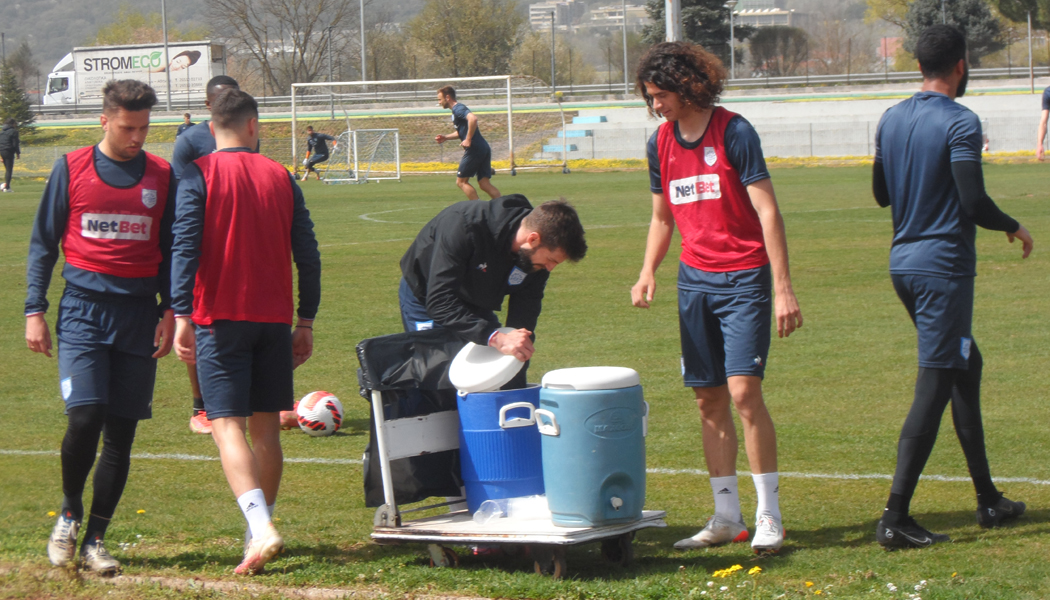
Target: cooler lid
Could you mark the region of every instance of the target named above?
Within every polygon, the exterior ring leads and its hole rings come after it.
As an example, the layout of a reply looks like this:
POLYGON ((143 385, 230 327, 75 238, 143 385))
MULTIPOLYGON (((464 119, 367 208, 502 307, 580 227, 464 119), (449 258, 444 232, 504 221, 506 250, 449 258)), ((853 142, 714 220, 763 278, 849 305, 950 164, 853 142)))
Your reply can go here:
POLYGON ((581 391, 590 390, 606 390, 627 388, 640 385, 640 378, 637 372, 630 368, 602 366, 598 367, 584 367, 560 369, 546 373, 542 379, 542 388, 565 389, 581 391))
MULTIPOLYGON (((449 380, 461 392, 466 394, 493 391, 498 389, 510 381, 518 373, 525 363, 510 355, 505 355, 495 348, 469 343, 455 356, 449 369, 449 380)), ((513 328, 502 327, 498 332, 506 334, 514 331, 513 328)))

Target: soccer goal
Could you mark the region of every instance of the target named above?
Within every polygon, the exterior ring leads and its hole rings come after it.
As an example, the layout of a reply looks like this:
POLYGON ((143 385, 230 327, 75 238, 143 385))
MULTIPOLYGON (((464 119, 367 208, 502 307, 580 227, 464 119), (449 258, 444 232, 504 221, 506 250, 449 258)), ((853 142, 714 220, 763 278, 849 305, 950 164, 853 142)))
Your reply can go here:
MULTIPOLYGON (((292 109, 292 164, 300 168, 304 146, 299 139, 306 124, 325 132, 345 131, 349 142, 353 142, 353 132, 370 132, 357 139, 358 165, 353 165, 353 149, 348 145, 337 166, 334 156, 330 161, 333 181, 361 176, 358 171, 368 170, 361 158, 375 150, 367 177, 371 181, 390 174, 394 165, 402 173, 455 173, 464 150, 454 138, 439 144, 435 139, 437 135, 454 133, 451 112, 437 105, 436 91, 449 84, 456 89, 458 101, 466 105, 479 119, 479 130, 492 148, 492 165, 495 171, 515 174, 520 169, 566 167, 562 107, 551 99, 549 86, 535 78, 519 76, 492 76, 409 80, 297 83, 291 87, 292 109), (392 147, 399 160, 396 165, 387 158, 392 147), (375 132, 398 130, 394 135, 375 132), (340 166, 345 178, 335 171, 340 166)), ((573 111, 565 110, 565 118, 576 116, 573 111)))
POLYGON ((361 129, 345 131, 338 136, 328 159, 319 171, 325 184, 346 184, 365 183, 369 181, 394 180, 401 181, 401 171, 399 133, 397 129, 361 129))

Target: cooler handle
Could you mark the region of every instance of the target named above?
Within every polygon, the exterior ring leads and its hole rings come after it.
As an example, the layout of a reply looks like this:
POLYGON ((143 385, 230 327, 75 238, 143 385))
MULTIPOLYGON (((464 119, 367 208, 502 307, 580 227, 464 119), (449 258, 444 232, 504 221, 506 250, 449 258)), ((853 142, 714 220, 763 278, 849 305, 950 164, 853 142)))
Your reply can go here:
POLYGON ((532 426, 536 424, 535 407, 531 402, 517 402, 502 406, 499 413, 499 426, 504 429, 532 426), (529 418, 512 418, 508 421, 505 414, 510 410, 517 409, 526 407, 529 411, 529 418))
POLYGON ((542 409, 537 409, 534 411, 538 430, 541 434, 556 437, 560 435, 560 428, 557 422, 554 414, 549 411, 542 409), (544 423, 540 417, 546 417, 551 423, 544 423))
POLYGON ((643 401, 645 408, 642 421, 642 427, 643 437, 647 437, 648 429, 648 420, 650 412, 650 406, 647 401, 643 401))

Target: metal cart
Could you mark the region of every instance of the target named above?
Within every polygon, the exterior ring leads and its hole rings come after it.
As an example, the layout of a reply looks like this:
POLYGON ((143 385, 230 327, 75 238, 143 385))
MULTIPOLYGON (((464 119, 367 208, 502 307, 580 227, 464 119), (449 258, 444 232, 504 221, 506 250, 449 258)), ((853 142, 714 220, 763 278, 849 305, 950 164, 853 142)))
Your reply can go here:
POLYGON ((534 571, 560 579, 566 572, 565 547, 578 544, 600 542, 603 556, 611 562, 626 566, 633 558, 632 540, 638 530, 653 527, 665 527, 665 511, 644 511, 640 520, 623 524, 573 528, 556 526, 548 520, 521 520, 501 518, 484 525, 476 524, 467 509, 411 520, 404 520, 403 515, 460 504, 460 499, 401 510, 396 501, 391 461, 459 449, 459 418, 456 410, 446 410, 421 416, 387 419, 384 415, 384 392, 409 389, 453 389, 447 378, 448 364, 454 355, 447 346, 434 350, 435 332, 418 332, 373 338, 358 345, 357 354, 362 366, 359 375, 363 395, 371 399, 376 451, 382 478, 383 504, 376 510, 371 537, 379 544, 427 543, 432 566, 452 567, 459 563, 453 546, 482 545, 518 549, 525 547, 534 561, 534 571))

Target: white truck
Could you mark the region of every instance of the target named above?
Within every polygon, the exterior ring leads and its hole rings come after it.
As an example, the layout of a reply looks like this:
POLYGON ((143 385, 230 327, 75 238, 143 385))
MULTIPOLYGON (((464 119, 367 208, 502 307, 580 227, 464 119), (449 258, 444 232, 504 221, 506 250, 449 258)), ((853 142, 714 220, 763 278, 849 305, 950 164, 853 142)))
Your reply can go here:
POLYGON ((226 72, 226 55, 224 46, 207 41, 173 42, 168 44, 168 59, 165 60, 163 44, 83 47, 77 48, 60 60, 48 77, 46 94, 43 99, 44 105, 100 105, 102 101, 102 88, 110 79, 138 79, 152 86, 163 104, 166 97, 168 79, 166 72, 170 73, 172 103, 181 106, 204 100, 207 81, 226 72))

